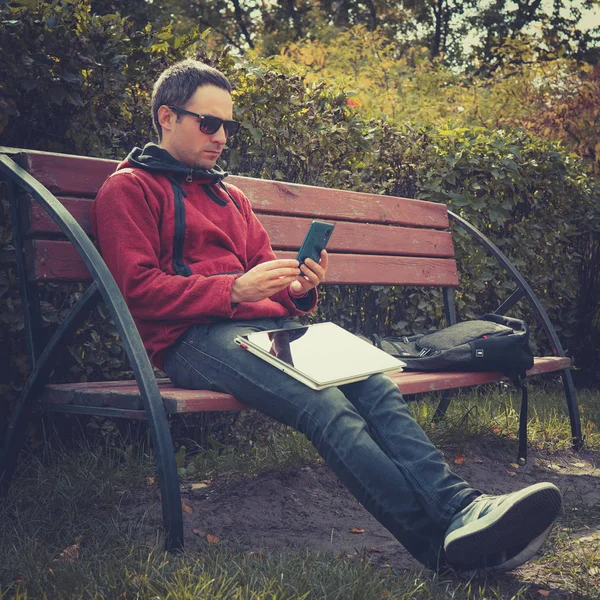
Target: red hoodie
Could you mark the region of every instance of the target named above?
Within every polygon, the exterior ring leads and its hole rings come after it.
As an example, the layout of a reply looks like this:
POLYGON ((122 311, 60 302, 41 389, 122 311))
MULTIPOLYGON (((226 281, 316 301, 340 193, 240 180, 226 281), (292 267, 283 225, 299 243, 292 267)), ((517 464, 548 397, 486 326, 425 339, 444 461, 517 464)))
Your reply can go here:
POLYGON ((190 169, 153 143, 142 149, 136 148, 102 186, 92 206, 92 224, 102 255, 125 299, 153 364, 162 369, 163 353, 192 325, 228 319, 236 320, 299 315, 312 311, 316 304, 317 295, 314 289, 304 298, 292 299, 286 289, 263 301, 231 304, 231 289, 235 279, 258 264, 275 259, 267 234, 253 212, 249 200, 238 188, 221 183, 226 174, 217 167, 210 170, 190 169))

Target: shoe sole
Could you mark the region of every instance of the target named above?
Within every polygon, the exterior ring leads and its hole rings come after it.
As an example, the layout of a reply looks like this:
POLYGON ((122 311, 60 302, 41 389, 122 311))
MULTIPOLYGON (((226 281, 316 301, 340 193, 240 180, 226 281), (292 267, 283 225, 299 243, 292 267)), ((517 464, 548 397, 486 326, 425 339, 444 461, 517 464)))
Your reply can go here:
POLYGON ((471 565, 481 564, 482 558, 493 553, 506 551, 510 547, 529 543, 549 529, 561 509, 562 499, 559 489, 551 483, 542 483, 527 487, 513 495, 513 501, 507 504, 503 511, 501 507, 492 513, 474 521, 449 534, 445 540, 444 547, 447 561, 455 567, 467 568, 471 565))
POLYGON ((553 526, 549 526, 542 534, 533 540, 519 553, 502 563, 495 566, 472 568, 466 570, 462 569, 457 570, 458 575, 462 578, 470 579, 475 578, 485 577, 491 574, 498 574, 515 569, 535 556, 547 538, 553 526))

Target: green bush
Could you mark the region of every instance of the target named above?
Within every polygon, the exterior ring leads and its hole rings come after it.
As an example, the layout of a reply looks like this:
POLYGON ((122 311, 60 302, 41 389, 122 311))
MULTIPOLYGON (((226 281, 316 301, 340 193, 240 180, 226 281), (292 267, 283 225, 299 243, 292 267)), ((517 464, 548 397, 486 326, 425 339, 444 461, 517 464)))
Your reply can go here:
MULTIPOLYGON (((600 324, 585 307, 588 300, 581 285, 587 273, 598 268, 585 249, 598 242, 600 227, 600 187, 595 179, 587 175, 583 160, 575 155, 566 153, 560 144, 536 138, 520 130, 496 131, 474 128, 439 132, 433 143, 438 159, 434 167, 420 178, 420 197, 446 202, 449 208, 477 227, 495 243, 525 277, 541 300, 570 355, 583 359, 589 368, 590 351, 600 358, 598 342, 592 351, 590 335, 600 324)), ((478 307, 492 308, 511 294, 515 289, 491 257, 475 250, 471 238, 462 233, 454 237, 460 259, 460 276, 468 295, 461 291, 458 296, 458 307, 464 316, 472 317, 479 312, 478 307)), ((599 300, 600 289, 596 288, 595 293, 599 300)))
POLYGON ((154 31, 149 24, 140 32, 118 14, 98 16, 91 13, 89 0, 57 0, 42 2, 23 0, 19 2, 0 3, 0 133, 3 145, 104 157, 111 157, 128 147, 145 142, 151 130, 147 111, 152 85, 159 73, 169 64, 183 58, 198 38, 198 34, 175 36, 169 28, 154 31))

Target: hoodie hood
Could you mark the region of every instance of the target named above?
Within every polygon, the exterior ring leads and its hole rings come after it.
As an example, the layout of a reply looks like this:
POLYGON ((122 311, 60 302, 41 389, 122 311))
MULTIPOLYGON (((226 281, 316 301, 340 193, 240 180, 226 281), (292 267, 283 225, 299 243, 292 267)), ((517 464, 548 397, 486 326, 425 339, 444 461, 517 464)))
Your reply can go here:
POLYGON ((200 179, 206 183, 213 184, 218 183, 229 174, 217 165, 210 169, 206 169, 200 168, 196 169, 192 168, 176 159, 165 150, 154 143, 148 143, 143 148, 135 147, 128 156, 117 168, 120 169, 132 166, 156 173, 171 174, 180 174, 187 177, 190 175, 196 179, 200 179))

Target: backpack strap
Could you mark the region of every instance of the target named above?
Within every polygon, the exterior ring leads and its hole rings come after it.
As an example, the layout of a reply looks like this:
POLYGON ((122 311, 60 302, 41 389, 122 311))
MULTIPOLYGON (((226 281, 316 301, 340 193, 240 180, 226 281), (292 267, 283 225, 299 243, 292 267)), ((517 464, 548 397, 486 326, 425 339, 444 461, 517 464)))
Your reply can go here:
POLYGON ((377 348, 382 349, 382 338, 378 335, 374 333, 370 336, 370 337, 373 343, 377 348))

